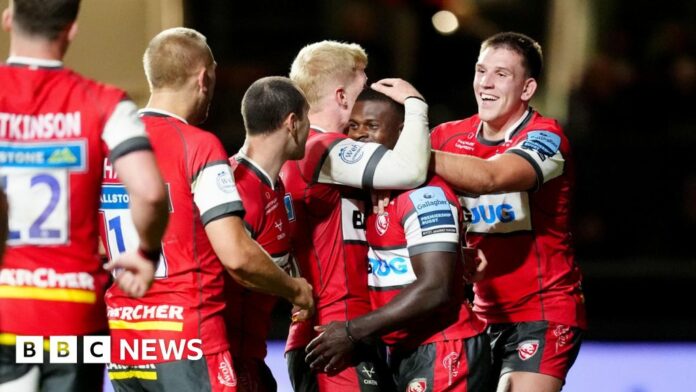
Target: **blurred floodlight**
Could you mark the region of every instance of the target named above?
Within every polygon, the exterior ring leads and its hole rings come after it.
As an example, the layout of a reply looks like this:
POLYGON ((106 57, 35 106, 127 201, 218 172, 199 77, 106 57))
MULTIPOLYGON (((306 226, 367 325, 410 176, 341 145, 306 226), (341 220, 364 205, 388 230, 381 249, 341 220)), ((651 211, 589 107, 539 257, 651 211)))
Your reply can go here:
POLYGON ((451 12, 446 10, 442 10, 435 13, 432 17, 432 23, 434 27, 440 34, 447 35, 451 34, 457 30, 459 26, 458 20, 456 16, 451 12))

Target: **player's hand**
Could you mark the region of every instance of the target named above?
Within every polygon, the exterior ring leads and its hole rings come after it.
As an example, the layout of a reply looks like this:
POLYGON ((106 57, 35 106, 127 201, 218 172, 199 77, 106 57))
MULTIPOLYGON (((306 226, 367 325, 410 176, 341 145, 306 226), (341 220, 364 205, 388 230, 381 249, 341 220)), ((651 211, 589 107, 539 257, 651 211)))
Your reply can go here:
POLYGON ((306 349, 306 355, 305 360, 312 370, 325 372, 330 375, 335 375, 350 365, 355 347, 354 343, 348 338, 345 326, 345 322, 332 322, 329 324, 315 327, 314 330, 321 333, 309 343, 306 349))
POLYGON ((464 279, 465 283, 469 284, 480 281, 484 277, 487 264, 487 260, 482 250, 473 248, 462 247, 462 253, 464 261, 464 279))
POLYGON ((403 104, 406 98, 411 97, 415 97, 423 99, 423 96, 408 82, 402 79, 396 78, 386 78, 388 79, 383 79, 371 84, 371 88, 388 96, 399 103, 403 104))
POLYGON ((104 265, 104 268, 109 271, 116 269, 121 269, 116 273, 115 280, 116 284, 128 295, 132 297, 137 298, 144 296, 154 280, 155 266, 153 262, 143 257, 136 252, 130 252, 121 255, 116 259, 104 265))
POLYGON ((389 203, 390 202, 391 192, 390 190, 373 190, 371 193, 371 197, 373 208, 373 213, 378 214, 382 214, 389 203))
POLYGON ((292 278, 295 282, 297 286, 295 293, 296 293, 295 297, 290 299, 290 301, 294 306, 292 313, 292 318, 293 322, 298 322, 308 320, 314 313, 314 300, 312 287, 304 278, 298 277, 296 278, 292 278))

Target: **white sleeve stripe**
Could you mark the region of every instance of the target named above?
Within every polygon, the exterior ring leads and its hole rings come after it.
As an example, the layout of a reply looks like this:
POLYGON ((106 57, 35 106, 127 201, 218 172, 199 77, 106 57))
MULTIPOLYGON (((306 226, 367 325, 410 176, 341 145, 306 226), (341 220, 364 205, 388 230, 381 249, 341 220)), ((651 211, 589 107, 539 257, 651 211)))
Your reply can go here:
POLYGON ((387 148, 383 146, 379 146, 369 159, 366 167, 363 173, 362 184, 363 189, 369 189, 373 187, 373 182, 375 173, 377 166, 387 151, 387 148))
POLYGON ((416 245, 409 247, 408 246, 409 258, 420 254, 431 252, 443 252, 454 253, 458 252, 459 242, 430 242, 416 245))
POLYGON ((201 215, 201 220, 204 226, 213 221, 221 218, 226 216, 235 215, 243 218, 244 212, 245 212, 241 201, 235 201, 228 203, 219 205, 212 208, 207 211, 201 215))

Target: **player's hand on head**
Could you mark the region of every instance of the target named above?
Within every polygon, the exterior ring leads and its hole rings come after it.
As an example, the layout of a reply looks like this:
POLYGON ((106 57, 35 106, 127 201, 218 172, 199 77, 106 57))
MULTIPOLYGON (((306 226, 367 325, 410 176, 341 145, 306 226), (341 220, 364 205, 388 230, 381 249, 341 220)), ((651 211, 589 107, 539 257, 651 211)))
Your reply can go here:
POLYGON ((330 375, 335 375, 350 365, 355 349, 355 345, 349 338, 346 331, 345 322, 332 322, 326 325, 318 326, 314 328, 320 334, 307 345, 305 361, 312 370, 328 373, 330 375))
POLYGON ((402 79, 396 78, 386 78, 371 84, 372 89, 386 95, 396 101, 403 104, 407 97, 416 97, 423 100, 423 96, 408 82, 402 79))
POLYGON ((154 280, 155 266, 153 262, 143 257, 136 252, 131 252, 122 254, 116 259, 104 265, 104 268, 109 271, 116 270, 118 271, 115 278, 115 282, 123 292, 132 297, 137 298, 144 296, 154 280))
POLYGON ((308 320, 314 313, 315 307, 312 287, 304 278, 298 277, 294 279, 297 285, 296 296, 289 301, 294 305, 292 316, 292 322, 308 320))

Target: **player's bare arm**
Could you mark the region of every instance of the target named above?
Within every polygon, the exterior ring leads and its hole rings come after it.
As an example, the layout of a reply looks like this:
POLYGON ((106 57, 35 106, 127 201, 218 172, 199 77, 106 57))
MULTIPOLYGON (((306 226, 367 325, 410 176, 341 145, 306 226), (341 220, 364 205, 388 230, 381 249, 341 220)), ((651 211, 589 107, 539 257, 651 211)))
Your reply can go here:
POLYGON ((411 262, 418 280, 404 289, 385 306, 345 323, 333 322, 327 325, 316 327, 321 334, 308 345, 306 361, 313 369, 333 373, 339 371, 348 366, 356 342, 378 337, 402 328, 410 322, 423 319, 436 312, 450 307, 452 295, 457 258, 456 253, 446 252, 427 252, 411 256, 411 262))
POLYGON ((365 143, 349 140, 343 141, 333 146, 323 165, 319 179, 320 182, 341 184, 362 188, 389 189, 412 189, 425 181, 430 154, 430 142, 427 112, 428 107, 417 90, 409 83, 400 79, 385 79, 373 84, 372 88, 405 105, 404 127, 394 149, 390 150, 377 143, 365 143))
POLYGON ((304 278, 295 278, 291 277, 275 264, 268 254, 254 241, 248 235, 244 227, 242 219, 236 216, 227 216, 208 223, 205 227, 206 233, 216 253, 225 267, 234 279, 242 285, 250 289, 284 298, 300 309, 304 310, 298 317, 299 322, 312 316, 314 309, 314 301, 311 287, 304 278))
POLYGON ((441 151, 433 150, 431 157, 431 170, 443 178, 451 185, 461 191, 479 195, 501 192, 527 191, 537 186, 537 175, 532 165, 523 158, 515 154, 499 154, 487 160, 472 156, 455 154, 441 151))

